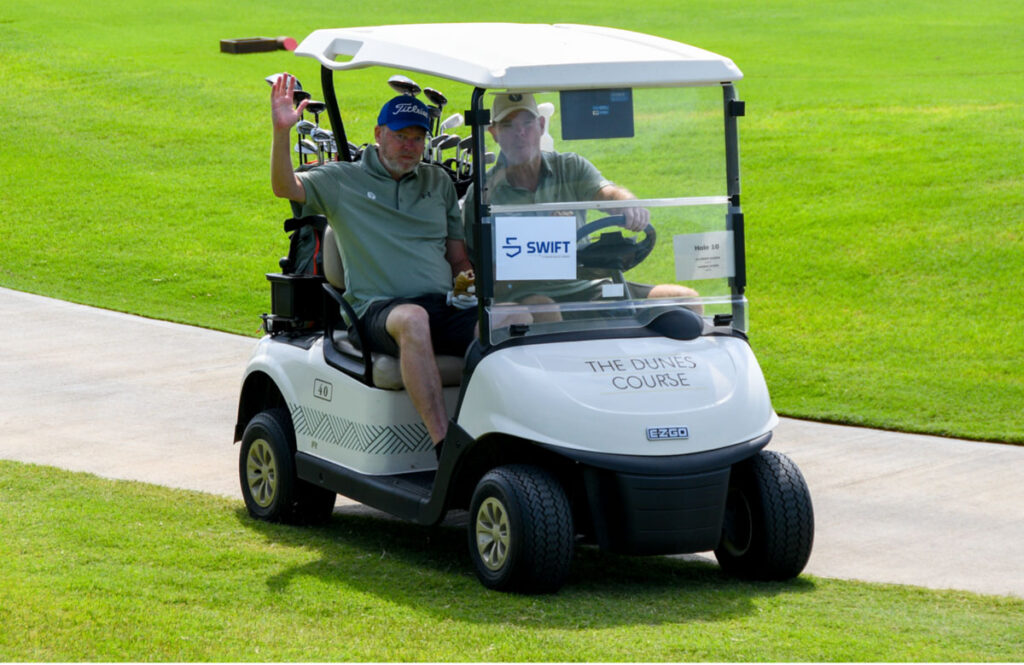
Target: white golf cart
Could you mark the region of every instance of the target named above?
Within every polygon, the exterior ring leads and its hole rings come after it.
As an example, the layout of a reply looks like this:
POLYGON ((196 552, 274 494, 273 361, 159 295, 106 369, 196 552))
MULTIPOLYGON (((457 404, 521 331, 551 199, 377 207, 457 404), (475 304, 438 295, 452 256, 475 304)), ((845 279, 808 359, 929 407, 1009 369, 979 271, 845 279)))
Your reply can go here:
POLYGON ((379 66, 442 79, 468 104, 459 140, 431 143, 460 146, 453 161, 434 149, 428 156, 465 188, 486 194, 467 198, 481 333, 463 358, 439 357, 451 423, 439 464, 425 429, 401 384, 396 359, 358 351, 361 326, 344 297, 343 265, 332 232, 326 232, 323 276, 271 274, 275 310, 245 372, 234 437, 241 442, 239 474, 246 505, 256 519, 311 523, 330 517, 337 493, 418 524, 435 525, 451 510, 468 510, 468 549, 479 579, 490 589, 552 593, 565 582, 577 542, 639 556, 713 551, 724 570, 743 578, 780 580, 798 576, 809 558, 813 537, 812 505, 803 476, 785 455, 764 450, 778 421, 760 369, 748 342, 743 216, 741 212, 737 120, 745 111, 733 84, 743 76, 728 58, 673 41, 614 29, 579 25, 435 24, 318 30, 301 42, 295 54, 320 61, 325 103, 341 160, 357 157, 345 134, 334 90, 334 73, 379 66), (544 149, 585 156, 608 180, 631 189, 637 200, 496 200, 490 187, 505 162, 489 126, 494 93, 533 94, 547 120, 544 149), (622 228, 624 208, 647 208, 652 226, 634 235, 622 228), (698 294, 647 298, 653 284, 685 284, 698 294))

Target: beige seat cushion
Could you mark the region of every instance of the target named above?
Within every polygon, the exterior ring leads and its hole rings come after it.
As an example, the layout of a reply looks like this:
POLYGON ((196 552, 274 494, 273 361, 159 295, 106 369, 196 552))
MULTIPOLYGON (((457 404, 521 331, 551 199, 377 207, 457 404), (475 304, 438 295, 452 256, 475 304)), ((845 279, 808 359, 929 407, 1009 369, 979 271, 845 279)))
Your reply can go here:
MULTIPOLYGON (((405 388, 401 377, 399 361, 396 357, 379 353, 372 353, 373 384, 380 389, 399 390, 405 388)), ((462 357, 446 355, 435 355, 443 386, 460 386, 464 362, 462 357)), ((334 336, 335 346, 344 354, 361 359, 363 353, 355 348, 348 339, 346 331, 335 331, 334 336)))

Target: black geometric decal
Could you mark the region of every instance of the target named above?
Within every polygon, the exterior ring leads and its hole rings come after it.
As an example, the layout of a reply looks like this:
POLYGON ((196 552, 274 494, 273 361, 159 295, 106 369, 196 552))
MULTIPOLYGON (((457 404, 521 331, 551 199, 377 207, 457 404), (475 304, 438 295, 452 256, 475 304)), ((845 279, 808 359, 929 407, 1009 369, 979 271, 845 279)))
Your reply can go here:
POLYGON ((345 449, 354 450, 374 455, 390 455, 411 452, 428 451, 433 448, 428 432, 422 423, 404 425, 386 426, 360 424, 313 408, 292 403, 289 407, 296 434, 311 437, 322 443, 329 443, 345 449))

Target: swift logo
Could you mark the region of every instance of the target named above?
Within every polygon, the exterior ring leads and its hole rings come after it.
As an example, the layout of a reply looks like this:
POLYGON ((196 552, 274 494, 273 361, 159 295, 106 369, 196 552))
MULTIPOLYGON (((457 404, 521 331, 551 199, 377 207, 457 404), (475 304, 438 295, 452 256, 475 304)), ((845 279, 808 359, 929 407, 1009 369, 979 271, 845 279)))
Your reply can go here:
POLYGON ((550 255, 563 255, 568 254, 570 246, 570 241, 529 241, 527 244, 527 254, 550 255))
POLYGON ((662 440, 668 440, 689 439, 688 427, 651 427, 646 429, 646 438, 651 441, 662 440))
POLYGON ((507 237, 505 241, 506 244, 501 247, 505 251, 505 255, 510 258, 513 258, 522 253, 522 246, 518 244, 511 244, 518 239, 513 236, 511 237, 507 237))

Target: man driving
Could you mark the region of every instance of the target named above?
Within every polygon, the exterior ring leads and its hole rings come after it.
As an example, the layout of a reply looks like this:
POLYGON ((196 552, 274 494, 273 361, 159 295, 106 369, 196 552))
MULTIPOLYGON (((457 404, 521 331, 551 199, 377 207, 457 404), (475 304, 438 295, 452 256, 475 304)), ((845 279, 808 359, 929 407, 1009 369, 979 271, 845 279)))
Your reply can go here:
MULTIPOLYGON (((541 138, 544 133, 546 120, 540 112, 534 95, 530 93, 497 94, 494 100, 489 131, 500 147, 500 154, 495 165, 487 174, 484 198, 487 203, 505 205, 526 205, 555 202, 578 201, 621 201, 637 199, 629 190, 606 179, 594 165, 581 155, 541 150, 541 138)), ((569 280, 561 284, 499 283, 495 285, 495 298, 510 299, 526 304, 548 303, 564 298, 592 300, 600 297, 601 287, 607 280, 569 280)), ((626 229, 640 232, 648 226, 650 219, 649 210, 638 206, 615 211, 624 216, 626 229)), ((699 295, 693 289, 677 284, 659 284, 650 289, 649 298, 691 298, 699 295)), ((467 238, 471 238, 471 222, 475 194, 470 188, 463 207, 467 238)), ((575 211, 578 228, 585 223, 586 210, 575 211)), ((554 214, 574 214, 569 211, 554 214)))

